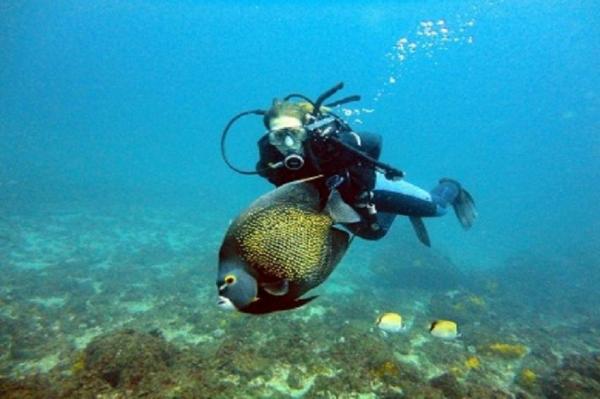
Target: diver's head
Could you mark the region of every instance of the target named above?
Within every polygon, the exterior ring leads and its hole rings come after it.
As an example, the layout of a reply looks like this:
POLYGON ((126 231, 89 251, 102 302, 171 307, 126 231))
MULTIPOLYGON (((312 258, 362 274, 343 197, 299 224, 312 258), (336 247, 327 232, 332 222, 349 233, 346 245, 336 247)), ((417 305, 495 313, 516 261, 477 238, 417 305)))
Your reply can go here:
POLYGON ((264 120, 265 126, 269 129, 268 132, 269 143, 275 147, 283 155, 290 158, 291 169, 299 168, 303 165, 304 143, 308 136, 304 126, 309 119, 312 107, 307 103, 297 103, 285 101, 274 100, 273 105, 265 115, 264 120))
POLYGON ((314 108, 312 104, 304 101, 296 102, 274 99, 271 108, 264 113, 263 122, 266 128, 270 130, 288 127, 301 127, 310 120, 314 108))
POLYGON ((257 300, 257 296, 258 288, 256 279, 249 273, 248 273, 244 267, 233 262, 226 262, 220 265, 217 281, 218 295, 219 295, 217 304, 220 308, 230 310, 241 310, 257 300))
MULTIPOLYGON (((242 174, 260 174, 259 170, 243 170, 234 166, 229 160, 226 154, 226 138, 231 128, 240 118, 250 115, 259 115, 263 117, 263 122, 269 133, 273 133, 270 138, 270 142, 284 155, 284 161, 268 166, 274 169, 283 166, 289 169, 300 169, 304 163, 304 142, 313 135, 314 129, 322 127, 313 125, 319 122, 322 116, 331 113, 332 108, 347 103, 360 100, 360 96, 355 95, 325 104, 328 99, 344 87, 342 81, 323 93, 314 101, 304 95, 296 93, 289 94, 281 100, 275 99, 268 110, 257 109, 240 112, 228 121, 221 135, 221 155, 226 164, 235 171, 242 174), (300 99, 300 101, 292 101, 292 99, 300 99)), ((332 114, 336 121, 341 122, 340 118, 332 114)))

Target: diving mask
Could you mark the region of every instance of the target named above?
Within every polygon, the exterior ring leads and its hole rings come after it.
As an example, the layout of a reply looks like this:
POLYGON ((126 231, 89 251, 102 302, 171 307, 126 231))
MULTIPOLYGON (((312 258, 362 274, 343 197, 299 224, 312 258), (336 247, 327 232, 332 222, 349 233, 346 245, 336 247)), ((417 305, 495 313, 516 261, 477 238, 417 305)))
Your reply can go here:
POLYGON ((307 137, 307 133, 305 129, 301 128, 283 128, 281 129, 270 130, 268 133, 269 143, 277 148, 282 154, 286 155, 290 153, 303 153, 303 144, 307 137))
POLYGON ((307 137, 307 133, 306 130, 300 127, 296 127, 292 128, 282 128, 268 131, 269 143, 275 147, 284 157, 283 161, 271 166, 275 168, 284 166, 288 169, 293 170, 297 170, 303 167, 304 163, 303 152, 304 154, 303 144, 307 137))

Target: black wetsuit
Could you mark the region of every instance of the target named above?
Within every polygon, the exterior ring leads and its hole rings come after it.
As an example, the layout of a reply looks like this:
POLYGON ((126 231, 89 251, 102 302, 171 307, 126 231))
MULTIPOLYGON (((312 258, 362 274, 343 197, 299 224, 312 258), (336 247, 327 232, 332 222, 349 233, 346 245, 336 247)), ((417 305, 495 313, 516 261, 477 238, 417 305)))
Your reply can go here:
MULTIPOLYGON (((268 135, 264 135, 258 143, 260 158, 256 166, 257 172, 278 187, 285 183, 322 174, 327 178, 336 175, 343 177, 344 181, 338 188, 343 199, 352 206, 363 192, 373 190, 375 183, 375 173, 373 169, 362 165, 359 157, 346 149, 336 141, 324 139, 310 139, 305 141, 303 145, 305 163, 299 170, 291 170, 283 166, 275 168, 268 166, 282 162, 285 157, 278 149, 269 143, 268 135)), ((381 136, 370 133, 356 133, 339 128, 335 136, 338 140, 345 144, 365 153, 371 157, 377 159, 381 150, 381 136)))

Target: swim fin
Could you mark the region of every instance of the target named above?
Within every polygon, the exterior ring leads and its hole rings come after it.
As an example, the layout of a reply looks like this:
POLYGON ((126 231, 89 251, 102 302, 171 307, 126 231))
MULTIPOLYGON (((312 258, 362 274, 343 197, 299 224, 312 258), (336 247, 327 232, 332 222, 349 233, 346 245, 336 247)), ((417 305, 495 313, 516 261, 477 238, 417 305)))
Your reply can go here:
POLYGON ((444 178, 440 180, 440 184, 447 183, 456 185, 458 189, 458 193, 451 204, 460 223, 465 230, 471 228, 478 215, 473 198, 468 191, 463 188, 458 182, 452 179, 444 178))
POLYGON ((431 242, 425 225, 421 217, 410 216, 409 219, 411 223, 420 242, 427 246, 427 247, 431 247, 431 242))

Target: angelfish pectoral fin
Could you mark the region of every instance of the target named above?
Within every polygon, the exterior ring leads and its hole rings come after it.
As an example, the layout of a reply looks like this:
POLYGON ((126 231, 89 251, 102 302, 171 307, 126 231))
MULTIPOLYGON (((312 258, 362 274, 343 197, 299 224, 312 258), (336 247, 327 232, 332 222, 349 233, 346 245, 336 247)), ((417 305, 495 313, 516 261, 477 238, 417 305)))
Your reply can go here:
POLYGON ((420 242, 429 247, 431 247, 431 242, 425 225, 421 217, 415 217, 411 216, 409 219, 418 238, 420 242))
POLYGON ((284 279, 279 281, 266 283, 261 284, 262 288, 267 292, 272 295, 277 296, 282 296, 287 294, 289 290, 289 284, 288 280, 284 279))
POLYGON ((357 223, 361 221, 360 215, 348 204, 343 200, 340 194, 337 190, 333 190, 330 194, 326 205, 324 211, 331 216, 335 223, 357 223))

